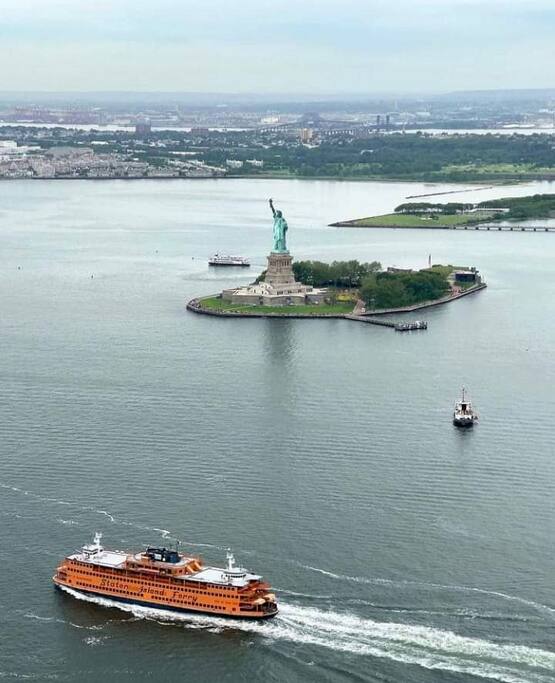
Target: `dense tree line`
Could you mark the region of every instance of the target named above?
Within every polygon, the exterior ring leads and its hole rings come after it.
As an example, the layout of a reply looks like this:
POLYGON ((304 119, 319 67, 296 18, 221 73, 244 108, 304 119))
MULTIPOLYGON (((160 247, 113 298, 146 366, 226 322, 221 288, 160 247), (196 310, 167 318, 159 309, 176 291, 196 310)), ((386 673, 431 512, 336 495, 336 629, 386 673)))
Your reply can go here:
POLYGON ((418 214, 430 212, 438 212, 447 215, 452 215, 458 212, 472 209, 474 205, 470 203, 450 202, 443 204, 439 203, 421 202, 410 202, 398 205, 394 211, 397 213, 414 214, 418 214))
POLYGON ((304 284, 320 287, 359 288, 366 277, 381 270, 381 264, 376 261, 369 263, 361 263, 355 259, 350 261, 335 261, 330 264, 318 261, 297 261, 293 263, 293 270, 296 280, 304 284))
POLYGON ((52 130, 48 138, 23 128, 15 128, 1 136, 47 147, 60 144, 71 145, 103 143, 103 151, 131 152, 170 158, 172 152, 186 152, 211 165, 224 166, 227 159, 247 160, 258 159, 265 163, 261 169, 246 164, 240 169, 234 169, 233 174, 289 174, 306 177, 313 176, 354 178, 375 177, 432 180, 468 180, 518 176, 518 167, 528 174, 546 175, 545 169, 555 169, 555 153, 552 137, 548 135, 484 135, 468 134, 441 136, 422 134, 371 134, 365 137, 349 137, 344 135, 322 139, 318 145, 308 147, 286 132, 266 133, 259 131, 155 131, 141 140, 131 131, 82 131, 52 130), (494 169, 497 164, 514 165, 517 170, 494 169))
POLYGON ((366 278, 362 284, 360 295, 369 309, 393 308, 410 305, 439 298, 449 290, 449 284, 444 273, 431 270, 421 270, 423 271, 397 273, 381 272, 366 278))
POLYGON ((512 219, 519 220, 523 220, 537 218, 547 218, 555 213, 555 194, 537 194, 533 196, 505 198, 481 202, 478 206, 486 208, 508 208, 509 212, 496 216, 500 220, 512 219))
MULTIPOLYGON (((500 173, 494 169, 488 172, 486 167, 498 164, 527 165, 531 174, 536 169, 555 168, 555 152, 549 135, 453 135, 444 137, 397 133, 388 135, 373 135, 367 138, 326 139, 317 146, 308 147, 292 140, 269 140, 267 145, 244 139, 233 149, 233 157, 245 160, 254 157, 264 160, 264 167, 259 173, 280 172, 302 176, 376 177, 435 179, 439 173, 443 179, 464 180, 477 178, 476 168, 486 168, 479 178, 496 177, 500 173)), ((202 157, 209 163, 224 163, 231 153, 229 135, 224 144, 203 150, 202 157)), ((246 165, 238 174, 257 172, 246 165)))

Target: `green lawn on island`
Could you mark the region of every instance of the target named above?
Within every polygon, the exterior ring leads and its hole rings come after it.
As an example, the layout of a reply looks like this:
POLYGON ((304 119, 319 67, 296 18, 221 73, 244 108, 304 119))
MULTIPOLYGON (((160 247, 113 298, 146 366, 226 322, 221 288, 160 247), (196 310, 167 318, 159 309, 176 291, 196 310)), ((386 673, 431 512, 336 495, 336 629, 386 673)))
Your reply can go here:
POLYGON ((477 213, 445 215, 431 214, 437 216, 437 220, 431 218, 429 214, 420 216, 420 215, 396 213, 363 218, 343 223, 345 225, 356 227, 373 227, 426 228, 439 228, 473 224, 490 219, 491 221, 491 214, 477 213))
POLYGON ((217 297, 201 299, 200 304, 201 308, 209 309, 224 312, 230 312, 246 314, 303 314, 308 316, 312 314, 343 314, 352 312, 354 306, 354 302, 339 302, 335 304, 294 305, 282 306, 247 305, 241 304, 232 304, 217 297))

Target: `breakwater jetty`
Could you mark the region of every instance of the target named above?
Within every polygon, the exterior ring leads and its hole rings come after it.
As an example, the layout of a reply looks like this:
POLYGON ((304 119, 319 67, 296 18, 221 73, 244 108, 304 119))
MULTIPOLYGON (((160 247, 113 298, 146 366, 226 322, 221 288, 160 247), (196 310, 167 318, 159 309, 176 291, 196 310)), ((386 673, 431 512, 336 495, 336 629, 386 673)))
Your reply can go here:
POLYGON ((466 188, 455 190, 437 192, 421 194, 413 195, 409 195, 404 198, 408 199, 426 197, 455 194, 461 193, 474 192, 492 189, 495 187, 493 186, 486 186, 488 187, 472 188, 466 188))

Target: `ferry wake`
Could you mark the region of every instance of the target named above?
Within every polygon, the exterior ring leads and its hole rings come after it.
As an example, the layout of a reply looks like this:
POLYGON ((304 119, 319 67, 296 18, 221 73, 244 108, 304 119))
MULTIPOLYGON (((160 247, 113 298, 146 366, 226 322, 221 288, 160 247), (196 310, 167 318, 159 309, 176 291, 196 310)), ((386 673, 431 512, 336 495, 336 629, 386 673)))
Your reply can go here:
POLYGON ((121 602, 171 610, 212 614, 222 616, 247 619, 262 619, 275 616, 278 611, 275 595, 271 591, 271 587, 258 576, 236 566, 233 554, 227 553, 227 566, 223 568, 204 566, 200 558, 187 556, 175 550, 153 547, 149 547, 143 552, 132 554, 120 551, 105 550, 101 544, 101 533, 96 533, 92 544, 85 545, 80 552, 67 556, 58 567, 53 578, 56 587, 65 587, 88 595, 105 597, 121 602))

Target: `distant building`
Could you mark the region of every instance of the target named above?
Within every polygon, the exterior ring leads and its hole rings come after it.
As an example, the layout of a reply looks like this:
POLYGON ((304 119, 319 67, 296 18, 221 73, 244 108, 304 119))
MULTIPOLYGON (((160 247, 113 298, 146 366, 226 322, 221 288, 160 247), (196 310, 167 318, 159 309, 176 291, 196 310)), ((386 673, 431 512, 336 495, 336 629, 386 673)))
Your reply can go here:
POLYGON ((314 135, 314 130, 311 128, 302 128, 300 132, 300 139, 302 143, 308 143, 313 139, 314 135))
POLYGON ((466 271, 455 271, 454 278, 456 283, 475 283, 477 280, 477 272, 472 270, 466 271))
POLYGON ((510 213, 510 208, 496 207, 483 207, 477 206, 472 208, 464 212, 467 213, 477 213, 490 215, 510 213))
POLYGON ((40 146, 32 145, 33 146, 25 145, 18 145, 17 141, 6 140, 4 141, 0 141, 0 161, 7 161, 27 156, 31 152, 37 152, 41 151, 40 146))
POLYGON ((262 168, 264 166, 264 162, 263 160, 253 159, 249 159, 251 160, 246 160, 246 163, 254 167, 262 168))
POLYGON ((152 127, 151 126, 151 122, 148 120, 138 121, 135 125, 135 134, 143 136, 146 135, 150 135, 152 127))
POLYGON ((88 156, 93 154, 93 148, 87 147, 55 146, 57 147, 52 147, 46 152, 46 156, 53 157, 54 159, 64 157, 74 157, 72 158, 88 156))
POLYGON ((239 160, 229 159, 226 160, 226 165, 231 168, 235 168, 238 169, 243 167, 243 161, 239 160))

